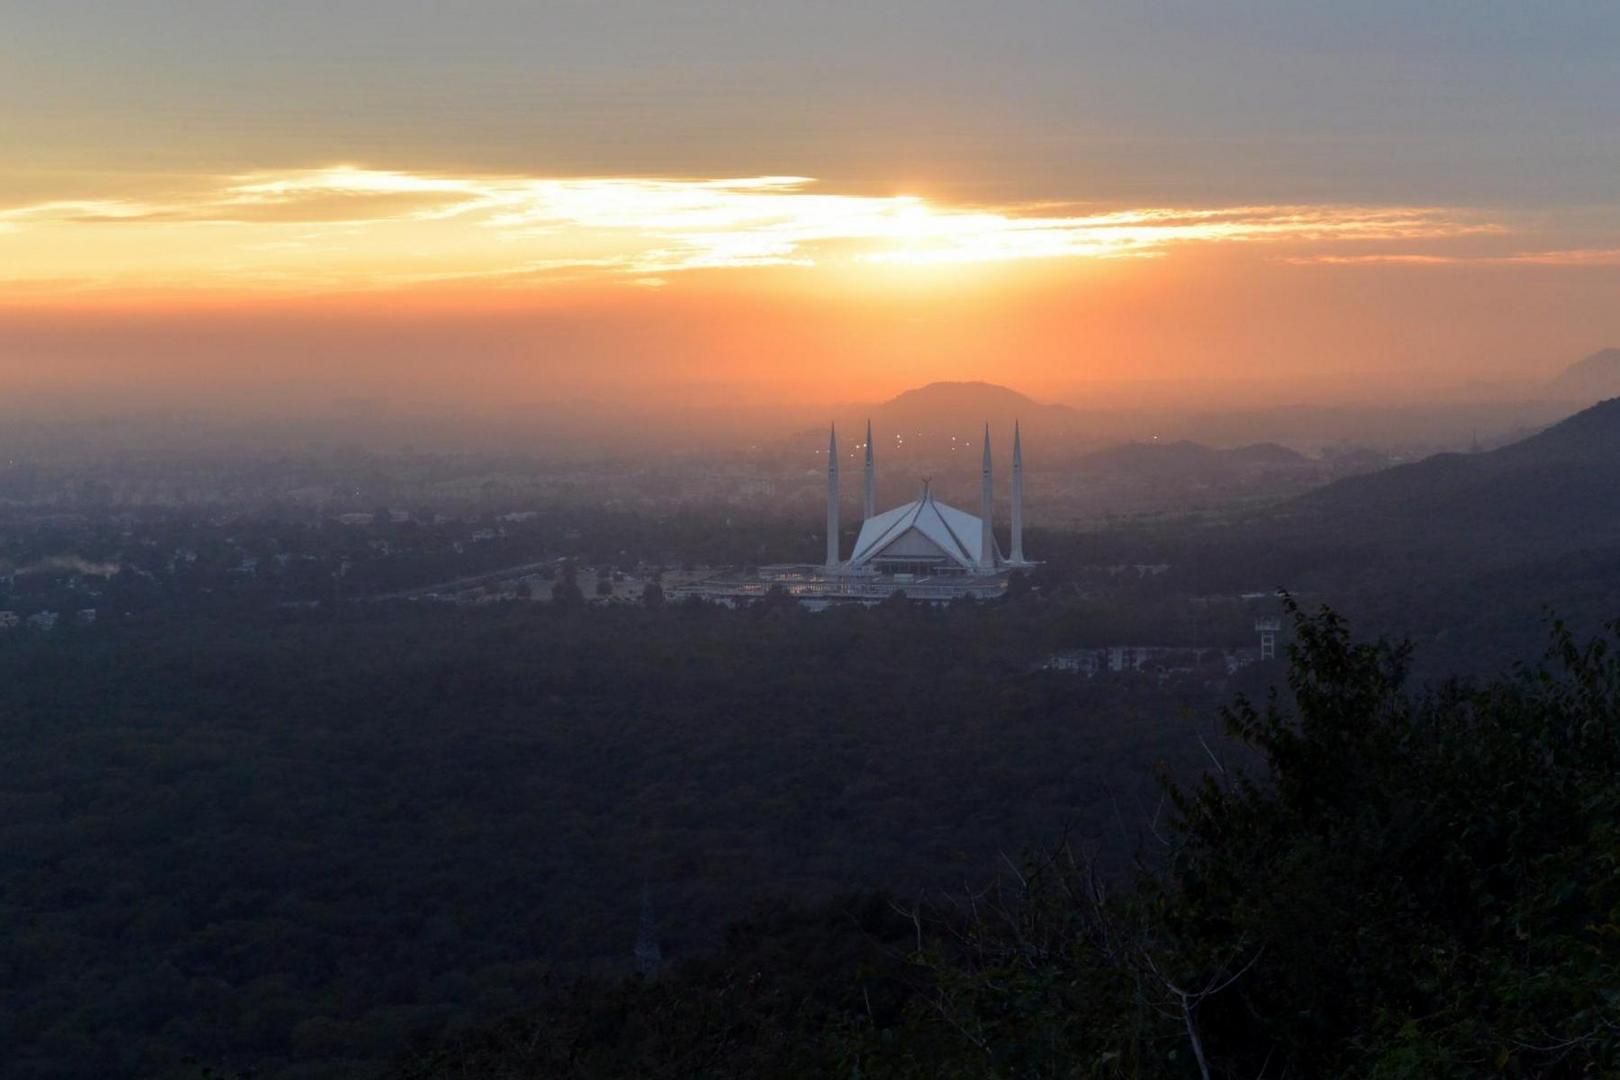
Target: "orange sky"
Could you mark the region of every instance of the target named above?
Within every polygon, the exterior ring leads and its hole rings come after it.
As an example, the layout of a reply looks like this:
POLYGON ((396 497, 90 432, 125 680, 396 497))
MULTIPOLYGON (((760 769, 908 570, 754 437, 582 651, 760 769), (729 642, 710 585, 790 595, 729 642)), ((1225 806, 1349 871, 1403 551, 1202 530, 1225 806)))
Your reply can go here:
POLYGON ((472 2, 466 5, 181 3, 118 6, 66 0, 0 15, 0 197, 0 390, 9 404, 318 406, 340 395, 485 406, 589 396, 662 403, 868 401, 932 379, 986 378, 1058 401, 1240 401, 1431 395, 1460 382, 1535 380, 1620 337, 1619 20, 1570 7, 1419 10, 1402 3, 1119 6, 900 0, 853 9, 704 0, 690 5, 472 2))
POLYGON ((1148 392, 1134 384, 1186 380, 1195 399, 1216 386, 1235 401, 1276 395, 1419 394, 1451 380, 1524 378, 1620 335, 1614 287, 1620 280, 1620 249, 1578 246, 1508 212, 1403 206, 1110 207, 1081 205, 963 205, 918 195, 845 194, 805 179, 660 180, 412 173, 339 167, 184 180, 0 209, 0 369, 17 395, 149 403, 183 399, 302 406, 349 393, 469 404, 593 397, 831 401, 872 399, 936 378, 986 378, 1066 401, 1148 392))

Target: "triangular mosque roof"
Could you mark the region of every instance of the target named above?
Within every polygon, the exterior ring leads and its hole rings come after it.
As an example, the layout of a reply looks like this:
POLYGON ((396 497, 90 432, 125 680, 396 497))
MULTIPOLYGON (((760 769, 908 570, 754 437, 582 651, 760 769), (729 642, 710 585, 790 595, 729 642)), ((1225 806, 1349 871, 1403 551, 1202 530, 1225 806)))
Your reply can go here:
POLYGON ((978 569, 982 537, 981 519, 937 500, 926 490, 919 499, 863 521, 849 564, 852 568, 864 565, 913 529, 926 538, 964 569, 978 569))

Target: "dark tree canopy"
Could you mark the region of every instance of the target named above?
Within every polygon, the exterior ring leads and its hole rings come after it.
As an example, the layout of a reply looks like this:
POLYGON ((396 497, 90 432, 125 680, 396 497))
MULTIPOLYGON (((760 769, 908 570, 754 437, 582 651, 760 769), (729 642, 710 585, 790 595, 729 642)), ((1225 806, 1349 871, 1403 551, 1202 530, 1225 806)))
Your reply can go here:
POLYGON ((1289 687, 1259 706, 1241 698, 1222 714, 1231 733, 1258 751, 1264 767, 1247 770, 1221 763, 1195 786, 1168 785, 1176 813, 1161 836, 1165 858, 1127 890, 1111 886, 1068 845, 1031 857, 997 889, 928 904, 843 905, 785 917, 742 950, 735 940, 705 964, 674 970, 654 984, 583 985, 555 997, 529 1019, 411 1060, 400 1076, 447 1075, 475 1061, 478 1075, 610 1077, 645 1075, 944 1078, 1127 1077, 1526 1077, 1614 1075, 1620 1061, 1620 668, 1608 638, 1582 648, 1560 625, 1545 662, 1485 684, 1408 689, 1406 646, 1354 642, 1339 616, 1296 612, 1289 687), (829 968, 817 959, 852 949, 865 957, 829 968))

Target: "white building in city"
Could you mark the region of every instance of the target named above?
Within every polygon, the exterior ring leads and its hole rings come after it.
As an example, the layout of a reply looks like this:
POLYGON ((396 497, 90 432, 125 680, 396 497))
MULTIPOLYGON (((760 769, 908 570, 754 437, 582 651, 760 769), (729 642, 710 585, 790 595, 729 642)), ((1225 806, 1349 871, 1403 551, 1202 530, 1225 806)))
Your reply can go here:
POLYGON ((828 570, 835 574, 917 577, 985 577, 1030 564, 1023 557, 1022 530, 1023 469, 1021 435, 1016 425, 1012 450, 1011 555, 1003 555, 993 534, 994 489, 989 427, 985 425, 981 469, 980 515, 976 516, 937 500, 924 480, 918 499, 880 514, 874 513, 875 462, 870 423, 865 446, 863 522, 849 559, 839 559, 838 461, 835 430, 829 435, 828 522, 828 570))
POLYGON ((1006 592, 1009 573, 1032 566, 1023 551, 1023 464, 1021 434, 1016 424, 1012 446, 1010 552, 1004 554, 993 533, 994 488, 989 426, 985 425, 981 470, 980 511, 977 516, 938 500, 924 480, 918 499, 878 514, 875 508, 876 465, 871 425, 867 425, 863 478, 862 525, 847 559, 841 550, 840 473, 836 428, 830 428, 827 451, 825 558, 821 565, 788 564, 762 567, 757 575, 741 578, 721 576, 686 587, 683 592, 729 603, 781 589, 812 606, 849 601, 875 603, 900 591, 912 599, 939 602, 965 597, 990 598, 1006 592))

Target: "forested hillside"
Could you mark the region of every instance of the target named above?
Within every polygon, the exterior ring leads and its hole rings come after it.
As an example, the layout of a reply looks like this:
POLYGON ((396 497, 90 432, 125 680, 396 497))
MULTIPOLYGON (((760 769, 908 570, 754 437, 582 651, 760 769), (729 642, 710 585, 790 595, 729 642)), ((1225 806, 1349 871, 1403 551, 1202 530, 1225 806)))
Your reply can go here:
POLYGON ((990 881, 1001 858, 1064 827, 1119 869, 1157 803, 1153 772, 1163 762, 1184 773, 1206 760, 1197 737, 1214 732, 1204 685, 1032 674, 1029 659, 1069 616, 1032 598, 1010 606, 925 609, 904 604, 810 615, 790 601, 741 612, 689 606, 585 608, 563 604, 467 609, 378 605, 228 621, 197 618, 0 639, 0 1033, 10 1077, 187 1075, 183 1059, 255 1068, 260 1076, 353 1076, 412 1042, 517 1008, 579 972, 629 970, 644 890, 664 953, 675 961, 715 946, 723 925, 770 895, 811 901, 855 889, 934 890, 990 881))
POLYGON ((580 983, 494 1025, 402 1057, 395 1077, 743 1077, 1030 1078, 1608 1077, 1620 1069, 1620 668, 1611 639, 1586 647, 1559 629, 1546 662, 1490 684, 1407 691, 1408 649, 1353 641, 1343 621, 1327 612, 1299 619, 1288 693, 1261 706, 1242 699, 1222 714, 1228 731, 1265 759, 1255 771, 1223 759, 1199 783, 1171 788, 1175 810, 1159 832, 1164 868, 1145 867, 1128 890, 1108 881, 1070 844, 1034 853, 995 890, 926 899, 851 900, 813 912, 774 912, 737 928, 722 952, 648 980, 580 983))
POLYGON ((1372 474, 1344 479, 1300 498, 1278 519, 1279 525, 1308 533, 1381 540, 1476 565, 1535 555, 1553 555, 1620 540, 1620 517, 1612 498, 1620 478, 1620 399, 1611 399, 1585 410, 1529 438, 1480 454, 1444 454, 1372 474))

